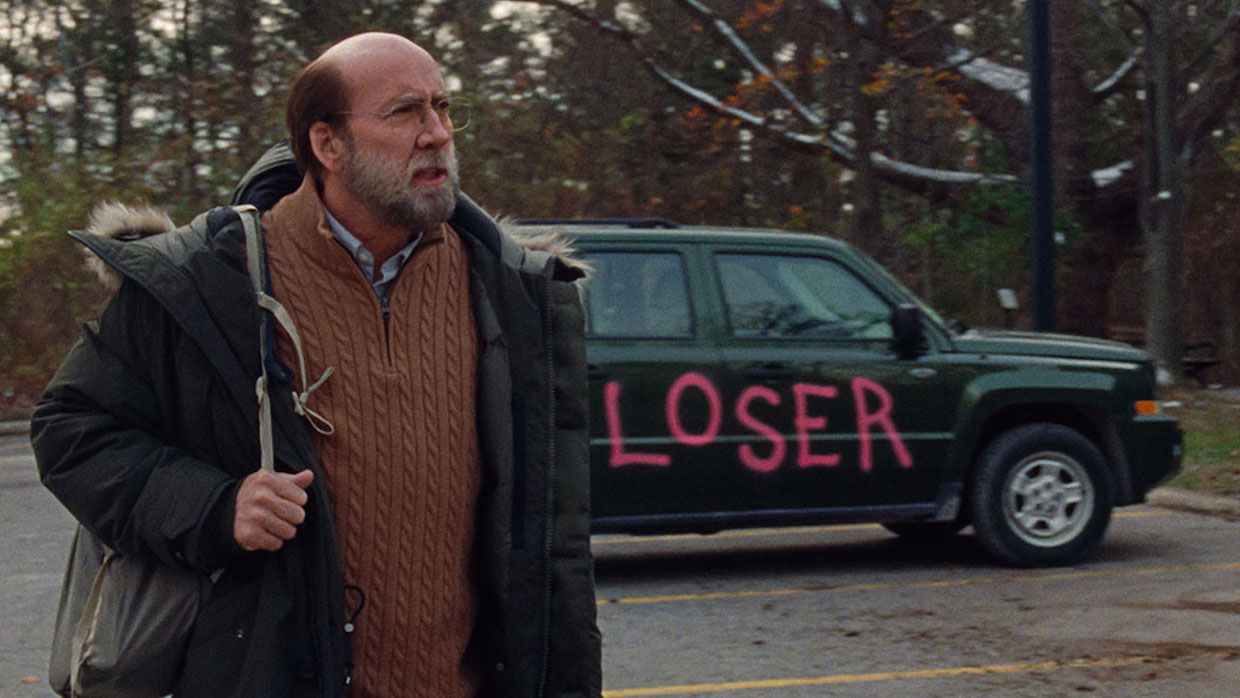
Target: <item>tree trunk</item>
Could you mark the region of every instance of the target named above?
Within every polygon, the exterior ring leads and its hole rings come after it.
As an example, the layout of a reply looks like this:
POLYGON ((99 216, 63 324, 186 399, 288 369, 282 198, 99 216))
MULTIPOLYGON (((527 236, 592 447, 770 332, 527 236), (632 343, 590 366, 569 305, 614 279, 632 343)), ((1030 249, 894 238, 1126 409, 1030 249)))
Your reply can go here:
MULTIPOLYGON (((825 175, 821 157, 796 153, 790 156, 791 180, 787 196, 782 198, 786 205, 801 205, 814 229, 821 229, 826 222, 831 220, 822 209, 824 198, 818 194, 823 187, 825 175)), ((794 74, 790 86, 799 101, 810 105, 814 100, 813 59, 818 36, 812 15, 803 5, 795 10, 796 24, 791 38, 796 43, 791 65, 794 74)))
POLYGON ((1125 256, 1128 245, 1124 241, 1127 231, 1117 231, 1113 229, 1096 229, 1091 231, 1090 237, 1075 249, 1073 261, 1064 278, 1063 290, 1059 297, 1057 330, 1068 333, 1097 336, 1105 336, 1108 330, 1110 311, 1109 301, 1115 275, 1125 256))
POLYGON ((869 154, 875 151, 877 140, 876 114, 878 107, 875 98, 868 95, 864 89, 876 65, 876 46, 854 32, 849 51, 854 58, 849 64, 846 89, 850 99, 850 119, 853 125, 857 156, 854 166, 856 176, 850 186, 850 200, 854 207, 848 241, 882 259, 883 230, 878 177, 869 154))
POLYGON ((1174 69, 1172 37, 1180 3, 1148 2, 1146 6, 1147 15, 1146 50, 1146 139, 1148 163, 1142 222, 1145 239, 1146 315, 1146 345, 1150 352, 1178 377, 1182 352, 1179 321, 1180 238, 1186 210, 1186 190, 1181 152, 1174 129, 1174 99, 1180 92, 1174 69))
POLYGON ((200 158, 196 145, 197 121, 197 99, 196 95, 198 78, 195 51, 196 43, 193 29, 196 24, 194 6, 196 0, 182 0, 181 9, 179 47, 181 54, 181 69, 178 76, 181 90, 177 96, 177 111, 182 133, 183 165, 180 169, 181 197, 186 200, 192 199, 198 189, 198 166, 200 158))
POLYGON ((1227 361, 1235 361, 1240 354, 1240 314, 1236 305, 1240 300, 1240 284, 1233 275, 1225 275, 1221 278, 1222 283, 1220 308, 1222 317, 1221 338, 1221 355, 1227 361))
POLYGON ((137 29, 136 8, 133 0, 116 0, 111 7, 111 18, 116 34, 116 41, 119 58, 114 68, 113 79, 113 151, 118 167, 122 167, 122 161, 127 150, 130 146, 133 132, 132 117, 134 88, 138 78, 139 45, 137 29))
POLYGON ((229 49, 233 71, 232 80, 234 89, 229 91, 234 95, 238 133, 237 151, 245 162, 257 156, 258 146, 254 130, 262 123, 260 103, 254 92, 255 60, 255 31, 257 24, 252 0, 232 0, 233 30, 230 34, 229 49))

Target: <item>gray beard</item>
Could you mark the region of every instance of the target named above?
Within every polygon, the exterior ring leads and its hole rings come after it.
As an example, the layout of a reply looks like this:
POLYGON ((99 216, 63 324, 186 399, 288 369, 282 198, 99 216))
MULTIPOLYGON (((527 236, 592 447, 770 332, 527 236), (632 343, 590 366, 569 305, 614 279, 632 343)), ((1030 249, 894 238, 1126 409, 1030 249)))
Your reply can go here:
POLYGON ((455 152, 451 148, 433 153, 415 155, 408 164, 402 166, 396 158, 385 154, 364 152, 350 143, 341 174, 342 184, 348 192, 387 224, 411 231, 426 231, 446 222, 454 212, 459 184, 459 175, 455 152), (427 167, 438 167, 446 170, 449 177, 440 185, 431 190, 411 184, 414 171, 427 167))

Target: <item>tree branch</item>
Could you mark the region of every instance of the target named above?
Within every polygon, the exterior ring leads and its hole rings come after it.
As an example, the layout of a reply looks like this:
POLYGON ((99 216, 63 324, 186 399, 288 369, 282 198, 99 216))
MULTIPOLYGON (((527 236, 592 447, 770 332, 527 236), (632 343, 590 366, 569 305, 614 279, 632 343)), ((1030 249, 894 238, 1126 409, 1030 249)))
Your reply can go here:
POLYGON ((1240 25, 1231 24, 1232 32, 1224 45, 1223 54, 1208 75, 1200 81, 1202 87, 1177 114, 1176 132, 1178 142, 1187 147, 1193 144, 1217 126, 1225 116, 1240 86, 1240 25))
POLYGON ((780 95, 803 120, 812 126, 821 128, 825 125, 822 119, 816 115, 797 98, 786 84, 776 76, 773 72, 736 33, 729 24, 718 17, 714 12, 697 0, 677 0, 687 12, 711 27, 720 38, 724 41, 756 71, 769 80, 771 84, 780 95))
POLYGON ((869 20, 863 12, 852 4, 849 0, 818 0, 818 4, 831 11, 843 15, 846 20, 859 27, 865 27, 869 25, 869 20))
MULTIPOLYGON (((754 130, 756 134, 794 151, 820 156, 825 155, 846 166, 856 167, 858 155, 851 140, 838 132, 825 132, 803 133, 790 130, 764 117, 744 109, 728 105, 721 100, 673 75, 655 60, 638 37, 612 22, 594 17, 582 8, 563 0, 518 0, 526 3, 543 5, 560 9, 577 19, 593 26, 603 34, 625 45, 649 73, 674 92, 716 113, 733 119, 754 130)), ((876 174, 883 181, 914 193, 923 193, 944 187, 1018 182, 1018 178, 1009 174, 994 174, 936 169, 894 160, 880 153, 869 153, 869 158, 876 174)))
POLYGON ((1092 89, 1093 103, 1100 103, 1117 91, 1122 82, 1139 62, 1144 50, 1142 47, 1137 47, 1121 65, 1109 76, 1092 89))

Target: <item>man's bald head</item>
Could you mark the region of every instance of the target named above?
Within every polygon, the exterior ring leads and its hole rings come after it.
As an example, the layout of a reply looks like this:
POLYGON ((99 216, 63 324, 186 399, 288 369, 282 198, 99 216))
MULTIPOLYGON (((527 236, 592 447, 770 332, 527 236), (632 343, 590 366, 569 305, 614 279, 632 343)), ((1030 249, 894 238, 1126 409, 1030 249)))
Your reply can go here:
POLYGON ((368 84, 373 78, 391 70, 413 68, 432 72, 440 80, 439 67, 427 51, 405 37, 390 33, 370 32, 353 36, 334 44, 303 69, 294 82, 287 104, 286 121, 292 148, 298 167, 321 182, 322 166, 314 154, 310 142, 310 129, 317 123, 326 123, 334 129, 343 125, 341 113, 351 110, 357 89, 368 84))
POLYGON ((346 71, 379 58, 395 54, 411 54, 433 64, 434 60, 429 53, 411 40, 396 34, 380 32, 369 32, 347 38, 333 45, 323 52, 315 62, 321 62, 336 66, 340 69, 346 71))

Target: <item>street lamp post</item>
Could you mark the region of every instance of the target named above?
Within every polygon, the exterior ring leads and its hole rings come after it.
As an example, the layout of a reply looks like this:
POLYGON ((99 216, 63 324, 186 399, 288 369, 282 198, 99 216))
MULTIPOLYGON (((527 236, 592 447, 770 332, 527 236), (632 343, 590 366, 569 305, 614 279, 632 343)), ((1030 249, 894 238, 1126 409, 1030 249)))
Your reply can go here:
POLYGON ((1031 308, 1033 329, 1039 331, 1054 331, 1055 325, 1053 223, 1052 123, 1049 0, 1030 0, 1026 3, 1029 25, 1030 120, 1031 148, 1031 269, 1032 289, 1031 308))

